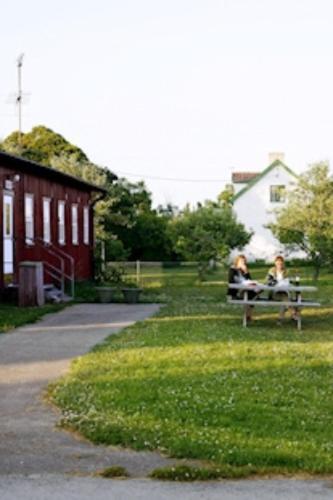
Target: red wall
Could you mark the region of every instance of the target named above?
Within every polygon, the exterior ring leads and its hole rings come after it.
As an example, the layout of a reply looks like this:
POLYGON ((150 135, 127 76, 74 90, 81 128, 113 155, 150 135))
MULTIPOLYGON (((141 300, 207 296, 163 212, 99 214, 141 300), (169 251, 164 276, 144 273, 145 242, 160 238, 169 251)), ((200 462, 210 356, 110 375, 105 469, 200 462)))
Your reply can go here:
MULTIPOLYGON (((72 256, 75 260, 75 278, 79 280, 90 279, 93 275, 93 221, 91 203, 91 192, 74 185, 67 185, 44 178, 25 173, 19 170, 15 171, 11 168, 0 167, 0 241, 3 241, 3 192, 5 184, 5 179, 13 179, 16 172, 20 176, 20 180, 14 183, 13 188, 15 200, 14 205, 15 258, 15 269, 18 270, 18 263, 24 260, 34 260, 47 261, 59 267, 59 260, 49 254, 47 250, 48 246, 41 241, 33 245, 27 245, 25 241, 24 196, 27 192, 34 195, 34 236, 43 240, 43 215, 42 211, 43 197, 51 197, 51 242, 55 249, 59 248, 72 256), (57 204, 58 200, 65 200, 65 245, 58 245, 58 227, 57 204), (72 245, 71 207, 72 203, 78 204, 78 245, 72 245), (90 240, 89 245, 83 243, 83 206, 90 206, 90 240)), ((2 280, 3 246, 1 243, 0 256, 0 285, 2 280)), ((68 265, 65 269, 68 273, 70 269, 68 265)), ((51 281, 47 278, 46 282, 51 281)))

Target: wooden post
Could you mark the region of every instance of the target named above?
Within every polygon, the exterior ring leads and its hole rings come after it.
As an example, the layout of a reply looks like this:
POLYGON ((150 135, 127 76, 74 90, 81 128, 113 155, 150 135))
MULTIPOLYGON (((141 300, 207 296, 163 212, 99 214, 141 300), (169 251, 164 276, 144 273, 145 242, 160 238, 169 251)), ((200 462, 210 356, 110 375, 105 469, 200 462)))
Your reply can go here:
POLYGON ((101 271, 104 272, 106 268, 106 256, 105 245, 105 241, 101 240, 101 271))
POLYGON ((19 264, 19 307, 34 306, 42 306, 45 302, 43 284, 44 286, 43 276, 44 278, 43 267, 43 263, 34 261, 26 261, 19 264))
POLYGON ((136 263, 136 280, 138 286, 140 283, 140 260, 137 260, 136 263))

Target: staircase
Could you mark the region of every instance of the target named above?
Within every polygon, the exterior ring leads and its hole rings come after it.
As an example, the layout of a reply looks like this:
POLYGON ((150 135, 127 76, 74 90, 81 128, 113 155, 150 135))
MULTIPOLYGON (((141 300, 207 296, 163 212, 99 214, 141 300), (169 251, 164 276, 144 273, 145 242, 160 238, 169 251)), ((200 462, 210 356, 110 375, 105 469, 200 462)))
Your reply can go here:
POLYGON ((43 251, 43 259, 44 271, 53 283, 44 285, 45 300, 56 303, 67 302, 74 299, 75 293, 75 265, 74 258, 63 250, 50 243, 46 245, 42 238, 36 237, 35 236, 34 241, 43 251), (58 260, 58 265, 51 264, 48 258, 51 258, 58 260), (69 290, 69 294, 66 294, 66 285, 69 290), (66 272, 66 267, 69 268, 69 272, 66 272))
MULTIPOLYGON (((43 239, 39 237, 34 237, 33 242, 40 250, 37 260, 43 262, 44 272, 48 282, 44 285, 45 301, 54 302, 54 303, 67 302, 74 299, 75 293, 75 262, 73 257, 60 248, 51 243, 45 243, 43 239)), ((17 302, 18 292, 18 271, 14 274, 12 283, 8 283, 1 292, 1 300, 12 302, 17 302)), ((16 237, 14 241, 22 241, 23 237, 16 237)))
POLYGON ((45 299, 47 301, 58 303, 61 302, 68 302, 74 299, 75 293, 75 265, 74 258, 66 252, 52 243, 45 244, 44 240, 39 237, 34 237, 34 244, 38 246, 42 252, 42 258, 40 259, 43 263, 45 273, 48 277, 51 283, 44 285, 45 299))
POLYGON ((43 288, 44 288, 45 303, 46 302, 58 303, 65 302, 69 302, 73 299, 70 296, 64 293, 58 288, 53 284, 45 284, 43 288))

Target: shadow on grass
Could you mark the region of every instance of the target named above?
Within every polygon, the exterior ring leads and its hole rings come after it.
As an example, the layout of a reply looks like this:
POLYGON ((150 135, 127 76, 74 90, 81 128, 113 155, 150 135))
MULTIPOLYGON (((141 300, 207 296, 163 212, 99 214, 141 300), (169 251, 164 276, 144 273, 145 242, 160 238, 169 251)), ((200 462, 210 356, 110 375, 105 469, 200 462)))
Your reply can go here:
POLYGON ((223 344, 231 342, 238 343, 253 343, 263 346, 269 342, 302 344, 324 342, 333 342, 333 308, 306 311, 303 320, 303 330, 299 332, 291 320, 286 318, 284 325, 276 325, 277 315, 276 311, 266 312, 257 316, 251 325, 247 328, 241 327, 239 315, 229 310, 221 314, 192 314, 181 316, 153 317, 138 323, 118 334, 110 336, 101 344, 94 347, 94 353, 108 348, 112 350, 125 350, 142 349, 154 347, 161 347, 165 348, 179 346, 219 343, 223 344))

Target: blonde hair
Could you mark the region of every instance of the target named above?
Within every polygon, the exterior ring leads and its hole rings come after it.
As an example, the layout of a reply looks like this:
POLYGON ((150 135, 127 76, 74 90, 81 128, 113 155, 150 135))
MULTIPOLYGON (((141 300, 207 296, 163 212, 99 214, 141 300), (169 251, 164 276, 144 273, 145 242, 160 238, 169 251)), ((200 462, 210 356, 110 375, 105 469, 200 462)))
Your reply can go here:
POLYGON ((277 261, 281 261, 283 265, 283 268, 285 268, 285 260, 283 256, 281 255, 279 255, 275 257, 274 261, 275 265, 277 261))
POLYGON ((244 254, 240 254, 236 256, 233 263, 233 265, 236 269, 238 266, 238 264, 241 259, 245 260, 246 263, 246 256, 244 254))

